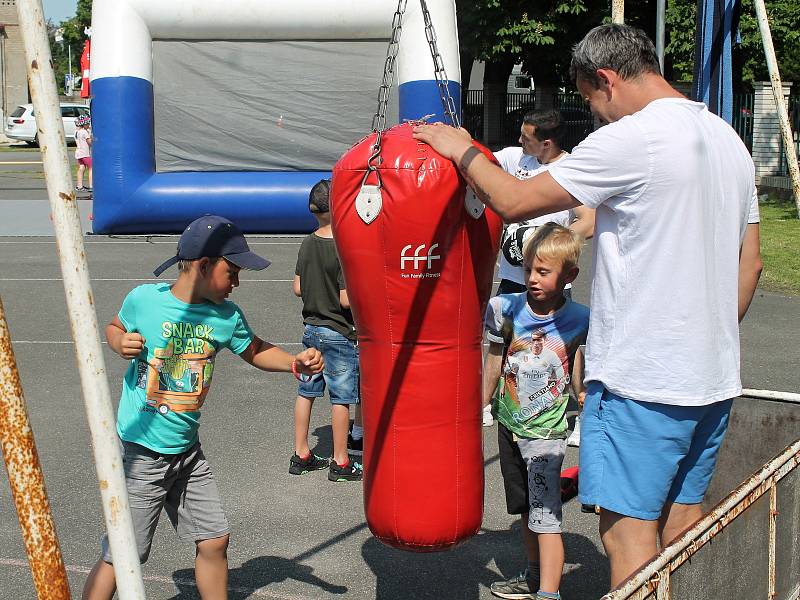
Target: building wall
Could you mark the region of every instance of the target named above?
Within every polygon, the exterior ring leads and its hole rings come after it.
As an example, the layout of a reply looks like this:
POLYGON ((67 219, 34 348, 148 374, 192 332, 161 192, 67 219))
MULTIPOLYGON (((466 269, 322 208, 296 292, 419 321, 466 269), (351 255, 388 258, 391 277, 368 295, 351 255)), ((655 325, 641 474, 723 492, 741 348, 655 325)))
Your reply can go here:
POLYGON ((16 0, 0 0, 0 55, 0 110, 4 119, 17 105, 27 103, 29 99, 24 51, 17 13, 16 0))

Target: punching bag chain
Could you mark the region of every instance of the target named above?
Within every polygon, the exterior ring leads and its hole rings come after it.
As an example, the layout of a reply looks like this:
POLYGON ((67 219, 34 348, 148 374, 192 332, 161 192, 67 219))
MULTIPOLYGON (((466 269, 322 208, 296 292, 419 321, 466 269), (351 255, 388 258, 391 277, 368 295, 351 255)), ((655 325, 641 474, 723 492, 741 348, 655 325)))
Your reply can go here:
POLYGON ((381 149, 382 133, 386 125, 386 110, 390 91, 394 78, 394 67, 399 48, 399 43, 402 32, 402 18, 406 8, 407 0, 399 0, 398 5, 393 17, 391 35, 384 67, 383 78, 378 94, 378 107, 372 121, 372 131, 377 133, 376 139, 368 165, 369 171, 377 169, 377 165, 373 164, 379 157, 381 149))
POLYGON ((425 0, 420 0, 421 7, 425 26, 425 32, 434 66, 434 73, 444 112, 449 118, 452 125, 457 128, 461 127, 454 101, 449 90, 449 81, 447 77, 444 62, 439 52, 436 42, 436 35, 427 5, 425 0))

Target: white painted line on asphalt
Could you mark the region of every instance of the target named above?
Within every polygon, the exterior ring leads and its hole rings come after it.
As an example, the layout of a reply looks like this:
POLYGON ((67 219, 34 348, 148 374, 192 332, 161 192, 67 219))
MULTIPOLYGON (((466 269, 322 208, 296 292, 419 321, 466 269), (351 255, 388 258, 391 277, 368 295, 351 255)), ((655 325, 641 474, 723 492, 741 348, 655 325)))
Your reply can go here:
MULTIPOLYGON (((91 282, 146 282, 151 281, 166 282, 170 282, 170 280, 151 278, 92 278, 91 282)), ((38 282, 59 282, 64 280, 61 278, 0 278, 0 282, 6 281, 11 282, 23 282, 27 281, 38 282)), ((240 279, 240 284, 244 283, 263 282, 279 282, 284 283, 289 282, 293 282, 293 279, 248 279, 240 279)))
MULTIPOLYGON (((66 344, 71 345, 75 343, 72 341, 61 341, 39 340, 20 340, 12 339, 12 344, 66 344)), ((267 340, 271 344, 279 346, 301 346, 303 342, 274 342, 267 340)), ((101 341, 102 344, 107 344, 107 341, 101 341)))
MULTIPOLYGON (((227 586, 228 591, 240 594, 245 594, 278 600, 301 600, 305 597, 293 595, 283 595, 260 588, 256 588, 241 586, 227 586)), ((142 580, 158 583, 171 584, 178 588, 179 584, 197 588, 197 584, 194 578, 185 578, 144 575, 142 580)), ((26 560, 10 559, 0 558, 0 565, 14 567, 29 569, 29 564, 26 560)), ((91 571, 91 567, 72 565, 65 565, 65 571, 74 573, 89 574, 91 571)))
MULTIPOLYGON (((97 240, 84 240, 83 244, 164 244, 175 245, 179 236, 176 235, 174 240, 165 240, 161 241, 144 239, 140 240, 107 240, 103 241, 97 240)), ((260 242, 248 240, 248 245, 253 246, 298 246, 303 242, 260 242)), ((0 240, 0 244, 56 244, 55 240, 23 240, 19 241, 9 240, 0 240)), ((304 236, 294 235, 288 237, 296 238, 304 236)), ((252 238, 252 236, 245 234, 245 237, 252 238)))

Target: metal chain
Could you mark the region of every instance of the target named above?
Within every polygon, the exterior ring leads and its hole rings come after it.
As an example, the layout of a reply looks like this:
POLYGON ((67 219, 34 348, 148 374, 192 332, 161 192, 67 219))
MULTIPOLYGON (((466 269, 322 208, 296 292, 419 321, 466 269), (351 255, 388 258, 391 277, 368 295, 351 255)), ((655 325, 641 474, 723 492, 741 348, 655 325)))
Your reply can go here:
POLYGON ((377 172, 377 164, 373 164, 378 161, 381 150, 382 134, 386 125, 386 112, 390 91, 394 78, 394 68, 399 48, 399 43, 402 32, 402 19, 406 8, 407 0, 399 0, 398 5, 393 17, 391 35, 384 66, 383 79, 378 94, 378 106, 372 122, 372 131, 377 133, 376 140, 372 147, 374 152, 369 158, 367 176, 371 170, 377 172))
POLYGON ((449 82, 446 73, 444 62, 438 50, 436 42, 436 35, 427 5, 425 0, 420 0, 421 7, 425 26, 425 32, 433 61, 435 77, 440 96, 445 114, 449 117, 452 125, 457 128, 461 127, 454 101, 449 91, 449 82))

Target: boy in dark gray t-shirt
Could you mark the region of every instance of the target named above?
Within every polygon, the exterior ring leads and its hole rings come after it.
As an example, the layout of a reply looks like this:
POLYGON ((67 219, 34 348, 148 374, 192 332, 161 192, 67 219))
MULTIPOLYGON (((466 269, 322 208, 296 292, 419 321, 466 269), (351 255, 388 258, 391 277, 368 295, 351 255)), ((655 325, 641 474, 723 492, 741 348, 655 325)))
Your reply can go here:
POLYGON ((357 481, 362 479, 362 469, 360 464, 350 459, 348 451, 349 404, 359 404, 359 368, 355 329, 332 232, 329 208, 330 180, 322 180, 313 186, 309 199, 309 209, 319 222, 319 228, 304 239, 299 250, 293 285, 294 294, 303 299, 304 347, 319 349, 328 365, 324 372, 306 380, 301 379, 295 404, 295 451, 290 460, 289 473, 298 475, 325 468, 329 469, 328 478, 332 481, 357 481), (327 386, 332 406, 333 456, 331 460, 314 455, 308 446, 308 434, 311 411, 315 397, 322 397, 327 386))

